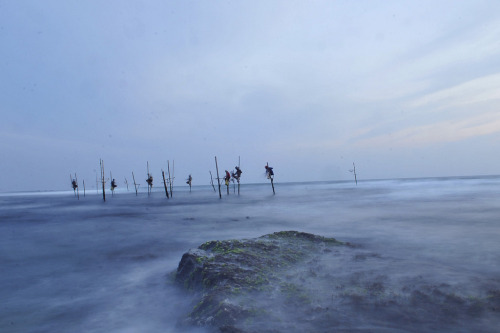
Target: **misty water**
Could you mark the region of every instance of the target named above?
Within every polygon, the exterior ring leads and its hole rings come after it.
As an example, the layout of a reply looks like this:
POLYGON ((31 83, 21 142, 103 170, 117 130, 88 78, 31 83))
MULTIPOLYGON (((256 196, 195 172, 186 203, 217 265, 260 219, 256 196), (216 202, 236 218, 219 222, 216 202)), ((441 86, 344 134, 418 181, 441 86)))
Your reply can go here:
MULTIPOLYGON (((173 198, 167 199, 161 187, 150 195, 121 189, 103 203, 101 195, 89 190, 77 200, 72 192, 0 194, 0 203, 0 332, 185 332, 209 332, 210 328, 178 326, 192 308, 195 296, 173 284, 171 273, 175 271, 183 253, 209 240, 253 238, 281 230, 296 230, 338 239, 353 245, 335 257, 325 257, 321 265, 330 270, 328 279, 303 280, 309 291, 321 293, 324 297, 317 297, 320 309, 331 318, 321 330, 358 332, 476 331, 495 332, 500 326, 500 311, 489 301, 500 288, 500 177, 469 177, 398 180, 343 182, 276 184, 276 195, 272 194, 271 184, 250 185, 242 184, 241 195, 223 193, 222 199, 208 186, 174 188, 173 198), (477 311, 472 309, 443 311, 431 296, 437 293, 453 300, 442 304, 465 308, 468 301, 486 305, 477 311), (364 297, 363 307, 356 307, 356 298, 364 297), (396 306, 384 312, 391 299, 396 301, 396 306), (377 286, 378 294, 372 293, 367 286, 377 286), (426 317, 411 320, 423 312, 426 317), (418 308, 410 312, 405 306, 418 308)), ((299 322, 300 315, 283 318, 303 332, 314 330, 315 323, 299 322)), ((261 306, 279 307, 280 303, 261 306)))

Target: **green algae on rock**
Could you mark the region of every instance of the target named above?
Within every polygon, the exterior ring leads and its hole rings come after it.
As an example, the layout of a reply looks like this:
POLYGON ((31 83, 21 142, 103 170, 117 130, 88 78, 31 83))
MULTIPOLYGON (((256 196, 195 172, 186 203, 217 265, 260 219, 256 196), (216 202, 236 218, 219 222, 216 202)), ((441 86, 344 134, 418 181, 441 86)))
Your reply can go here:
POLYGON ((458 332, 467 322, 467 331, 496 332, 500 309, 500 294, 497 280, 472 281, 467 276, 457 279, 455 275, 419 275, 407 267, 404 258, 389 257, 359 245, 355 246, 330 238, 294 231, 283 231, 248 240, 209 241, 183 255, 174 278, 178 285, 188 290, 195 301, 183 324, 201 326, 214 332, 236 333, 307 332, 356 331, 360 322, 371 331, 388 332, 403 330, 412 332, 433 331, 458 332))
POLYGON ((328 238, 307 233, 294 231, 281 231, 254 239, 240 240, 209 241, 183 255, 178 267, 175 281, 186 289, 200 293, 200 300, 194 307, 188 318, 188 322, 195 325, 210 326, 221 328, 233 327, 237 323, 246 328, 256 326, 255 320, 272 320, 272 314, 257 305, 256 300, 262 301, 267 298, 282 297, 291 304, 304 304, 308 302, 308 298, 299 285, 287 281, 285 272, 295 265, 310 260, 319 254, 331 251, 330 248, 346 244, 332 238, 328 238))

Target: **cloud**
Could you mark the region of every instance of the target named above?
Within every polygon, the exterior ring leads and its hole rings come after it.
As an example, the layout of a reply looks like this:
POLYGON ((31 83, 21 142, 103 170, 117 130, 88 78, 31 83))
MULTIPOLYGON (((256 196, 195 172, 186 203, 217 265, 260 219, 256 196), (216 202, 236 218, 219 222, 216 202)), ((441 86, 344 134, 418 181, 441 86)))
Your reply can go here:
POLYGON ((500 133, 500 120, 498 112, 491 112, 479 115, 467 117, 458 121, 452 121, 448 120, 423 126, 408 127, 397 131, 360 140, 355 143, 356 146, 362 148, 370 148, 393 147, 406 148, 459 141, 474 137, 487 135, 496 133, 500 133))
POLYGON ((408 103, 407 107, 411 108, 432 107, 433 110, 457 107, 461 107, 477 103, 485 102, 500 99, 500 73, 489 75, 474 79, 458 85, 431 93, 418 98, 408 103))
MULTIPOLYGON (((407 45, 405 38, 415 38, 415 35, 406 36, 403 32, 410 32, 401 26, 394 25, 395 29, 403 30, 391 41, 400 48, 396 49, 390 44, 386 50, 385 57, 379 56, 380 60, 358 78, 358 87, 348 94, 352 99, 376 102, 381 101, 393 101, 399 99, 413 99, 420 94, 430 94, 445 87, 455 86, 467 81, 471 81, 480 76, 490 75, 491 71, 498 71, 497 60, 500 55, 500 44, 496 42, 500 31, 500 20, 489 20, 485 18, 485 22, 466 25, 461 25, 455 22, 447 29, 443 29, 437 26, 435 31, 424 40, 410 40, 414 43, 407 45)), ((488 84, 487 80, 498 82, 496 78, 485 78, 481 84, 488 84)), ((468 88, 480 82, 470 82, 470 86, 461 88, 468 88)), ((423 27, 428 34, 429 27, 423 27)))
POLYGON ((350 137, 355 146, 367 148, 398 147, 420 147, 438 143, 462 141, 471 138, 492 134, 500 131, 500 112, 497 107, 500 99, 500 73, 496 73, 479 77, 451 86, 424 94, 420 94, 411 99, 407 98, 401 101, 393 100, 388 110, 380 111, 384 116, 374 118, 372 122, 364 125, 359 129, 358 134, 354 134, 350 137))

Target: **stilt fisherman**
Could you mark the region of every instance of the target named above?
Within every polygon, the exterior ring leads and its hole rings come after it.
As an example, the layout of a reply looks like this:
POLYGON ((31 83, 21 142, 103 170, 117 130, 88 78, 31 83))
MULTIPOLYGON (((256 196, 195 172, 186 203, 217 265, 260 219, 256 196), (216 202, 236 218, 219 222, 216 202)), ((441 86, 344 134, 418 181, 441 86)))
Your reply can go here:
POLYGON ((111 191, 114 191, 116 187, 118 187, 116 184, 116 183, 115 179, 112 179, 111 184, 111 191))
POLYGON ((147 181, 149 187, 152 188, 153 184, 153 176, 150 174, 146 181, 147 181))
POLYGON ((273 169, 273 167, 269 167, 267 164, 265 167, 266 171, 266 175, 268 179, 273 179, 274 174, 273 169))
POLYGON ((192 181, 192 177, 191 174, 190 174, 187 179, 186 183, 189 185, 190 191, 191 192, 192 181))
POLYGON ((229 186, 229 181, 230 183, 231 176, 229 172, 230 171, 225 170, 225 176, 224 178, 226 187, 227 186, 229 186))
POLYGON ((268 166, 268 164, 267 163, 265 167, 266 171, 266 175, 269 180, 270 178, 271 186, 272 184, 273 194, 275 194, 274 183, 274 175, 273 168, 268 166))
POLYGON ((234 177, 237 181, 238 183, 240 182, 240 178, 242 173, 241 169, 237 166, 235 166, 236 172, 235 170, 234 177))

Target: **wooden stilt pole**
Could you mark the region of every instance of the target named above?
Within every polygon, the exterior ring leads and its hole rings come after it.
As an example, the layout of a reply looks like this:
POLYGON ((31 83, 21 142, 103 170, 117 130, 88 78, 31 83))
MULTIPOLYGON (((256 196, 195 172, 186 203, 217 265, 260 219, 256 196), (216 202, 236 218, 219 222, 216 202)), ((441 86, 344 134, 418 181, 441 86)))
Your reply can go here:
POLYGON ((134 173, 132 172, 133 179, 134 185, 136 196, 138 195, 138 191, 137 186, 138 184, 136 183, 134 173))
POLYGON ((172 197, 173 180, 171 177, 170 170, 169 161, 167 161, 168 172, 170 192, 170 197, 172 197))
POLYGON ((353 169, 348 171, 352 172, 354 175, 355 183, 357 186, 357 176, 354 161, 353 164, 353 169))
POLYGON ((102 185, 103 201, 105 201, 106 200, 105 195, 105 178, 104 163, 102 159, 100 160, 101 170, 101 177, 102 185))
POLYGON ((124 177, 125 181, 124 180, 125 185, 126 183, 127 191, 129 191, 129 187, 128 182, 126 177, 124 177))
POLYGON ((169 194, 166 182, 165 175, 164 171, 162 169, 162 174, 164 186, 165 191, 167 199, 168 197, 169 199, 169 194))
POLYGON ((218 169, 217 158, 215 155, 215 162, 216 166, 217 178, 218 183, 219 195, 220 199, 222 198, 221 194, 221 190, 220 179, 218 169))
POLYGON ((85 186, 85 182, 83 179, 83 184, 84 194, 84 198, 86 194, 85 191, 86 191, 85 186))
MULTIPOLYGON (((76 198, 76 189, 75 185, 76 183, 73 183, 73 179, 74 180, 71 173, 70 174, 70 182, 72 185, 72 187, 74 191, 74 195, 76 198)), ((76 180, 74 181, 76 182, 76 180)))
POLYGON ((77 197, 79 201, 79 194, 78 181, 76 173, 75 174, 75 178, 77 186, 77 190, 76 188, 77 192, 77 197))
POLYGON ((353 163, 353 171, 355 179, 355 183, 357 186, 357 178, 355 166, 354 161, 353 163))
POLYGON ((151 193, 152 185, 152 182, 150 181, 149 164, 149 163, 147 160, 147 175, 148 179, 147 177, 148 189, 148 197, 151 193))
POLYGON ((175 177, 175 160, 173 160, 172 174, 171 185, 171 197, 173 197, 173 185, 175 177))
MULTIPOLYGON (((238 184, 238 195, 240 195, 240 177, 239 175, 237 180, 238 184)), ((240 157, 239 155, 238 168, 240 168, 240 157)))
POLYGON ((113 197, 114 195, 114 190, 113 183, 113 179, 111 171, 110 172, 110 180, 111 184, 110 188, 112 195, 113 197))
MULTIPOLYGON (((273 196, 275 193, 274 185, 273 181, 274 175, 270 174, 269 173, 269 178, 270 178, 273 191, 273 196)), ((268 163, 265 164, 268 166, 268 163)))
POLYGON ((215 185, 214 187, 213 179, 211 171, 209 171, 211 179, 211 184, 213 188, 214 192, 216 192, 215 185))

